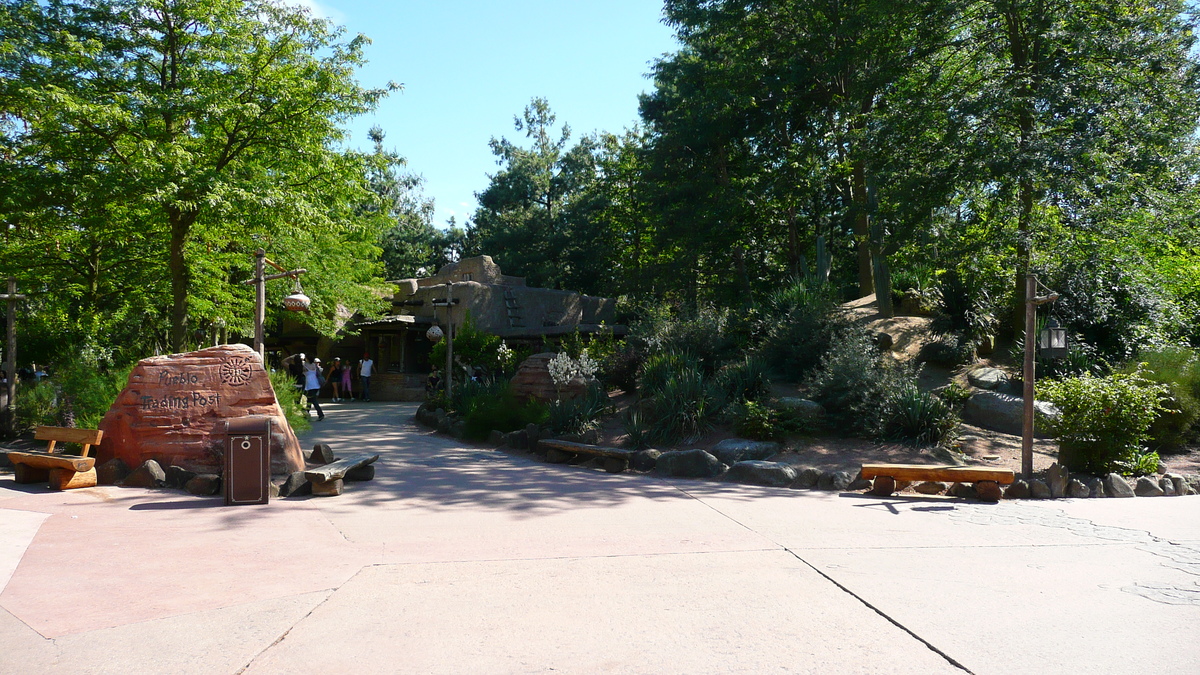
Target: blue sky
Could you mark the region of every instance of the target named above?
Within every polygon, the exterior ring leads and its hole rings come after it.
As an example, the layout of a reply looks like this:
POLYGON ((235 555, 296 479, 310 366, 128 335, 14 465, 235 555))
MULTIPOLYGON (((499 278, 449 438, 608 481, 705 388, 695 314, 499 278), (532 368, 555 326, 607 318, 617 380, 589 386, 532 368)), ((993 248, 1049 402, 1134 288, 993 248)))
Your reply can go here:
POLYGON ((286 0, 291 4, 305 6, 345 27, 349 36, 362 32, 374 41, 366 52, 370 62, 358 77, 363 86, 378 87, 393 79, 405 88, 384 101, 375 113, 352 122, 353 145, 368 150, 367 130, 376 123, 386 131, 386 145, 407 157, 409 169, 425 178, 424 194, 436 200, 435 224, 442 228, 451 215, 461 224, 476 208, 474 193, 483 190, 498 167, 487 143, 493 137, 522 141, 523 135, 513 129, 513 119, 535 95, 546 98, 561 123, 570 124, 573 139, 596 130, 617 133, 637 122, 637 95, 653 86, 646 76, 654 59, 677 48, 671 30, 662 23, 662 0, 396 0, 286 0))

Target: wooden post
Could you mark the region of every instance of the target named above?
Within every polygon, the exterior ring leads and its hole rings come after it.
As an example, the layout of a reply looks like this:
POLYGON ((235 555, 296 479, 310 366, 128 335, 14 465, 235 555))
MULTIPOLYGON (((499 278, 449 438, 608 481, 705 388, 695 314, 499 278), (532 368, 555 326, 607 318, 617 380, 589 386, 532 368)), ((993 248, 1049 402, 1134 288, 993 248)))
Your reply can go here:
POLYGON ((3 412, 3 429, 6 435, 11 435, 15 428, 15 398, 17 381, 16 362, 16 347, 15 324, 16 302, 26 299, 24 295, 17 295, 15 278, 9 277, 7 283, 7 293, 0 296, 6 303, 6 348, 5 371, 7 375, 6 400, 3 412))
POLYGON ((451 400, 453 372, 452 368, 453 360, 453 329, 452 312, 453 304, 452 291, 453 281, 447 281, 447 317, 445 335, 447 341, 445 370, 443 375, 446 383, 446 397, 448 406, 451 400))
POLYGON ((1034 300, 1036 289, 1036 277, 1029 273, 1026 277, 1025 302, 1025 349, 1023 369, 1023 397, 1024 401, 1022 444, 1022 475, 1026 480, 1031 479, 1033 472, 1034 399, 1036 306, 1034 300))
POLYGON ((256 304, 255 305, 254 350, 259 354, 261 362, 265 365, 265 345, 264 334, 265 312, 265 249, 259 248, 256 252, 255 274, 254 279, 256 304))

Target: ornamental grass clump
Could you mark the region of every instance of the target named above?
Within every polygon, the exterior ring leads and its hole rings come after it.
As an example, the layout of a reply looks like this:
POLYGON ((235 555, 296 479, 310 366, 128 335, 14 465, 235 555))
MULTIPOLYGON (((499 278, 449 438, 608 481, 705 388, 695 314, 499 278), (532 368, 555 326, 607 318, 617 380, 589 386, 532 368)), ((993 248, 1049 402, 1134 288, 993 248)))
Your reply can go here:
POLYGON ((1145 447, 1151 424, 1164 408, 1170 391, 1166 386, 1151 382, 1139 368, 1131 373, 1118 373, 1104 377, 1088 375, 1055 381, 1044 380, 1037 383, 1037 397, 1055 405, 1059 411, 1058 417, 1044 418, 1043 422, 1060 443, 1059 462, 1073 471, 1101 475, 1113 472, 1129 475, 1152 474, 1158 467, 1158 455, 1145 447))

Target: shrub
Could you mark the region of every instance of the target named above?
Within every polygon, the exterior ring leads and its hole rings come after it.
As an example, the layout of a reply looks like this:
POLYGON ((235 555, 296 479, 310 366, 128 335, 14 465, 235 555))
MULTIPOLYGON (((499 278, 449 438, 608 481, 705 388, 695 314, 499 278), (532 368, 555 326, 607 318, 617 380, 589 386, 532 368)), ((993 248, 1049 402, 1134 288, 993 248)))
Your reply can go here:
POLYGON ((22 384, 18 386, 15 402, 16 414, 16 424, 18 433, 33 429, 37 426, 54 426, 58 424, 57 388, 51 381, 43 381, 36 384, 22 384))
POLYGON ((825 286, 810 290, 805 284, 795 284, 776 293, 769 301, 763 340, 758 350, 772 370, 788 381, 800 381, 811 375, 820 363, 828 348, 849 325, 845 316, 836 310, 836 303, 830 289, 825 286))
POLYGON ((929 444, 942 444, 954 438, 960 426, 960 420, 949 405, 935 394, 920 390, 916 383, 911 382, 894 391, 887 402, 888 417, 884 430, 884 435, 889 438, 899 440, 908 440, 929 444))
POLYGON ((963 386, 955 382, 952 382, 936 390, 935 393, 951 406, 959 406, 965 403, 972 395, 971 389, 963 386))
POLYGON ((658 394, 663 388, 668 380, 677 374, 686 370, 698 370, 699 366, 696 360, 689 355, 675 352, 665 352, 650 356, 645 362, 642 367, 638 382, 638 391, 644 396, 653 396, 658 394))
POLYGON ((1149 437, 1150 425, 1162 409, 1169 392, 1167 386, 1150 382, 1139 369, 1132 373, 1118 373, 1105 377, 1085 376, 1060 380, 1043 380, 1038 383, 1038 397, 1054 404, 1061 411, 1057 418, 1045 420, 1047 427, 1060 442, 1059 461, 1072 470, 1100 475, 1115 471, 1126 474, 1144 472, 1147 466, 1157 466, 1157 455, 1146 450, 1144 444, 1149 437))
MULTIPOLYGON (((1162 449, 1176 449, 1196 440, 1200 434, 1200 427, 1197 423, 1200 418, 1200 353, 1184 347, 1167 347, 1144 352, 1138 357, 1144 368, 1143 375, 1149 380, 1167 386, 1169 399, 1165 403, 1165 408, 1154 420, 1150 428, 1150 446, 1162 449)), ((1121 372, 1132 373, 1137 371, 1138 365, 1131 362, 1122 367, 1121 372)))
POLYGON ((887 405, 892 392, 904 383, 904 374, 897 368, 883 361, 878 350, 864 330, 851 330, 842 334, 822 360, 820 368, 808 383, 807 387, 812 398, 825 407, 829 421, 839 429, 873 436, 879 433, 887 416, 887 405))
POLYGON ((663 306, 644 308, 643 318, 631 325, 631 336, 644 344, 648 354, 673 353, 693 355, 693 359, 706 375, 715 372, 720 364, 735 357, 744 345, 740 344, 737 333, 730 330, 730 310, 703 306, 691 312, 686 311, 674 312, 663 306))
POLYGON ((977 343, 960 333, 946 333, 923 346, 918 356, 918 362, 926 362, 952 368, 967 363, 973 362, 976 356, 977 343))
POLYGON ((630 407, 622 421, 622 425, 626 435, 624 446, 637 450, 648 448, 650 445, 651 431, 645 416, 635 407, 630 407))
POLYGON ((460 386, 454 397, 460 401, 455 409, 464 421, 464 436, 476 440, 486 439, 492 430, 510 432, 524 428, 528 423, 543 424, 548 416, 546 406, 535 400, 519 400, 511 391, 506 381, 482 383, 471 382, 460 386))
POLYGON ((557 433, 581 433, 597 427, 600 419, 608 410, 609 406, 608 396, 602 387, 590 386, 585 394, 569 400, 558 400, 549 405, 549 425, 557 433))
POLYGON ((603 381, 628 393, 633 393, 637 390, 638 374, 645 361, 645 357, 643 353, 631 345, 626 344, 616 349, 607 357, 601 361, 600 377, 603 381))
POLYGON ((712 416, 717 412, 713 392, 706 384, 700 368, 690 367, 670 374, 652 401, 651 439, 666 444, 674 444, 680 442, 691 442, 699 438, 710 428, 712 416))
POLYGON ((770 381, 767 375, 768 367, 765 358, 748 356, 742 360, 725 366, 715 375, 714 386, 724 401, 756 401, 770 394, 770 381))
POLYGON ((295 433, 300 433, 306 431, 312 427, 306 408, 299 403, 303 392, 295 386, 295 378, 285 370, 271 370, 270 375, 270 380, 283 415, 295 433))
POLYGON ((752 401, 744 401, 737 409, 734 427, 739 436, 756 440, 773 440, 782 436, 775 411, 765 405, 752 401))

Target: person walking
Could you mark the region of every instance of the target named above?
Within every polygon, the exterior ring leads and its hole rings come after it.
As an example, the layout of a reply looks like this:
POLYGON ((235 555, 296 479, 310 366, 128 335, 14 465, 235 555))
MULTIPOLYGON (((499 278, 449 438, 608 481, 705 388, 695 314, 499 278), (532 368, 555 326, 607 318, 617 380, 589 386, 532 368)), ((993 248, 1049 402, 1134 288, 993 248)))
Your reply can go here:
POLYGON ((331 386, 333 393, 332 401, 337 402, 341 400, 340 388, 342 383, 342 363, 340 357, 335 357, 326 375, 327 380, 331 386))
POLYGON ((370 378, 372 377, 374 366, 374 362, 368 353, 364 352, 362 361, 360 365, 360 393, 362 401, 370 401, 370 378))
POLYGON ((308 403, 308 411, 315 407, 319 415, 318 421, 323 420, 325 416, 318 400, 319 391, 321 387, 320 378, 320 358, 314 358, 311 363, 305 364, 305 392, 308 403))
POLYGON ((341 383, 342 395, 345 400, 353 401, 353 389, 352 380, 353 362, 348 360, 341 369, 341 383))

